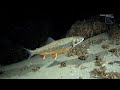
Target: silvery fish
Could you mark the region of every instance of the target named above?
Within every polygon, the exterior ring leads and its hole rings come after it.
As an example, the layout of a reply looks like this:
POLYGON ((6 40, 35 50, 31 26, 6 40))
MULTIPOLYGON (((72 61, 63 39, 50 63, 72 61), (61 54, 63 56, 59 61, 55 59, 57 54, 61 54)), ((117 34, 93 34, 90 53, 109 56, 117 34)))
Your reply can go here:
POLYGON ((52 58, 55 60, 57 58, 57 54, 61 54, 65 53, 71 49, 73 47, 74 47, 79 44, 84 40, 84 38, 80 36, 75 36, 71 37, 68 37, 57 40, 56 41, 51 38, 47 38, 52 41, 51 44, 48 40, 49 44, 46 45, 39 48, 37 48, 34 50, 25 49, 29 52, 29 55, 30 53, 29 57, 30 59, 33 55, 37 55, 37 54, 41 56, 43 60, 44 58, 45 60, 45 56, 48 55, 52 55, 52 58))

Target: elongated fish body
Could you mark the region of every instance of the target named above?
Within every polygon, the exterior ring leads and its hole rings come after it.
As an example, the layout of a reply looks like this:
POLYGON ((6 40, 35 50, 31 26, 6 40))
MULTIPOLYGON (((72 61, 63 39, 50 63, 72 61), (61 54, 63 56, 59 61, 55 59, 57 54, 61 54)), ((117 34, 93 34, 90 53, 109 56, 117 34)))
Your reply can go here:
POLYGON ((55 60, 57 58, 57 54, 65 53, 65 52, 69 51, 69 49, 77 45, 83 41, 85 39, 83 37, 79 36, 72 36, 74 37, 69 37, 61 39, 51 42, 51 43, 39 48, 37 48, 34 50, 28 50, 30 54, 30 57, 29 58, 34 55, 37 54, 39 54, 44 60, 45 58, 45 56, 51 54, 53 59, 55 60))

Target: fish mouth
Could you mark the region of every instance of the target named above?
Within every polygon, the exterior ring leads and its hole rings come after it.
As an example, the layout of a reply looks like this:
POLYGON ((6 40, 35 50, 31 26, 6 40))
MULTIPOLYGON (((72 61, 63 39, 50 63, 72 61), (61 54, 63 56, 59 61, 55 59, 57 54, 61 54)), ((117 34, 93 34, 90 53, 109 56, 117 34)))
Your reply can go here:
POLYGON ((83 40, 84 42, 84 38, 83 38, 76 44, 80 44, 83 40))
POLYGON ((73 45, 73 47, 74 47, 79 44, 85 39, 83 37, 80 41, 73 45))

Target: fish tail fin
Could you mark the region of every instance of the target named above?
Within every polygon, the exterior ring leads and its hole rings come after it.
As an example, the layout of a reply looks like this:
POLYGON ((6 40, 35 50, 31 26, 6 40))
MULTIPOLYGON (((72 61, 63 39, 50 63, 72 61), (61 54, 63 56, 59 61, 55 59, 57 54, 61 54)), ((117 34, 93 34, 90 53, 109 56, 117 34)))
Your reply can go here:
POLYGON ((28 52, 29 56, 28 59, 32 58, 31 57, 35 55, 32 51, 33 50, 28 50, 30 49, 22 48, 24 49, 28 52))

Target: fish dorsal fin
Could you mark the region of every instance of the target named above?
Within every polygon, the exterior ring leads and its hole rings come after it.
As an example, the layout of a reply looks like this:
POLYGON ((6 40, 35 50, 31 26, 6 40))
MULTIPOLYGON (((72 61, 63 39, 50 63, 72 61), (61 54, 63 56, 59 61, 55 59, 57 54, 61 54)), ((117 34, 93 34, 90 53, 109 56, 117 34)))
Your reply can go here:
POLYGON ((50 44, 50 43, 55 41, 53 38, 49 37, 48 38, 46 42, 46 44, 50 44))
POLYGON ((55 61, 57 57, 57 53, 53 54, 52 53, 52 57, 55 61))

